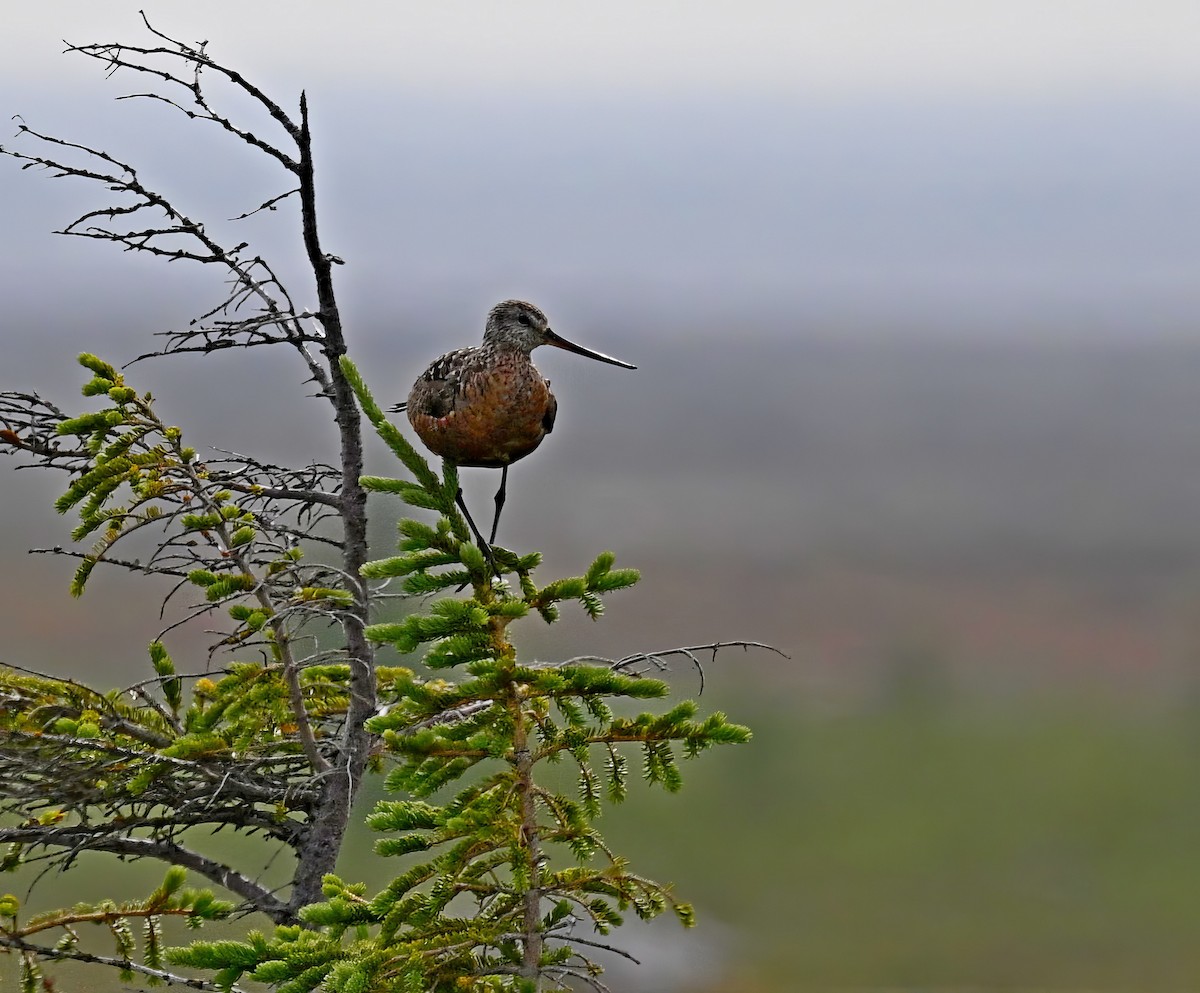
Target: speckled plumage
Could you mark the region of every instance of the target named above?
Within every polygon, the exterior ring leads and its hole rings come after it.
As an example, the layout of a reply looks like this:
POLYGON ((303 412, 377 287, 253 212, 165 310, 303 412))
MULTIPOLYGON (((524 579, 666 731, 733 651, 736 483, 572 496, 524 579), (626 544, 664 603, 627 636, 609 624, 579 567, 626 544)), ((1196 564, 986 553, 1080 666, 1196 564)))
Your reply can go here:
POLYGON ((513 348, 482 346, 451 351, 437 360, 417 381, 409 395, 407 412, 410 423, 425 445, 434 453, 460 466, 503 467, 533 452, 552 429, 558 404, 547 382, 534 367, 529 355, 513 348))
POLYGON ((547 381, 533 365, 530 352, 541 344, 551 344, 613 364, 631 366, 561 339, 549 329, 545 314, 525 301, 510 300, 500 303, 490 311, 482 345, 452 351, 436 359, 413 385, 407 404, 407 416, 416 433, 432 452, 460 466, 504 467, 533 452, 553 427, 558 404, 547 381))

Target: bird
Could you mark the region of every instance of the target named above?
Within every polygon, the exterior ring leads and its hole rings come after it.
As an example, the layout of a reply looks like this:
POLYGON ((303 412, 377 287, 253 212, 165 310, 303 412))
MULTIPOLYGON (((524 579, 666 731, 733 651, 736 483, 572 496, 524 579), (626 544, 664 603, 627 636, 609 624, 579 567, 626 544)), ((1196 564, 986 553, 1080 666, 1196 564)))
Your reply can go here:
POLYGON ((480 546, 490 558, 506 496, 508 466, 534 452, 556 424, 557 402, 548 382, 532 363, 531 352, 540 345, 550 345, 605 363, 635 370, 636 366, 569 341, 552 330, 544 313, 530 302, 510 298, 497 304, 488 312, 482 344, 450 351, 433 361, 414 383, 406 402, 391 409, 404 412, 417 435, 430 452, 459 467, 501 468, 502 472, 489 539, 486 543, 468 512, 460 488, 456 500, 480 546))

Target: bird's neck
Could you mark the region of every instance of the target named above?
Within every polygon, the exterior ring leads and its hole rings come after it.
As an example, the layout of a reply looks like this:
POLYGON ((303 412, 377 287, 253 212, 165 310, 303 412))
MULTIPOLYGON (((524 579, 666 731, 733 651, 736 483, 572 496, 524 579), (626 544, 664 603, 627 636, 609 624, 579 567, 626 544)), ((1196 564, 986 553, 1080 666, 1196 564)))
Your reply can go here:
POLYGON ((526 348, 522 344, 499 336, 493 338, 485 338, 482 348, 484 352, 512 359, 519 359, 525 361, 531 361, 531 349, 526 348))

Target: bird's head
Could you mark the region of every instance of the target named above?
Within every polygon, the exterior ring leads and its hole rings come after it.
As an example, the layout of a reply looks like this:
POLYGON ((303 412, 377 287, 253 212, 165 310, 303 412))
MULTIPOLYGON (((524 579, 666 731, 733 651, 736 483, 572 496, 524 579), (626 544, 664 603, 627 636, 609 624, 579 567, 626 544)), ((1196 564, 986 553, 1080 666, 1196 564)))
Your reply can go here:
POLYGON ((552 345, 600 361, 631 369, 637 368, 632 365, 576 344, 555 333, 549 326, 545 314, 535 306, 522 300, 506 300, 494 306, 489 313, 484 334, 484 345, 488 344, 516 348, 527 354, 540 345, 552 345))

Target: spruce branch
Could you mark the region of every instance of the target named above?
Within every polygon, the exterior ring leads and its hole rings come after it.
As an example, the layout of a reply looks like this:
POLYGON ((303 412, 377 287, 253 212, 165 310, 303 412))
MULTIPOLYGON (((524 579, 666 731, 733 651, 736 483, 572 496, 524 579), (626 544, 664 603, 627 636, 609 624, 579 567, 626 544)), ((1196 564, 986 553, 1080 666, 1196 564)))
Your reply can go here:
POLYGON ((0 896, 0 946, 21 952, 22 989, 32 989, 39 983, 49 989, 54 985, 42 979, 38 960, 70 960, 110 966, 118 969, 122 980, 130 981, 136 973, 147 976, 154 982, 165 982, 196 989, 229 989, 227 985, 177 975, 159 968, 163 954, 161 924, 163 918, 182 917, 193 927, 228 917, 232 909, 231 905, 215 899, 211 892, 182 889, 186 876, 184 869, 175 866, 167 872, 161 885, 145 899, 119 903, 109 900, 94 904, 79 903, 71 909, 36 915, 23 924, 19 920, 21 903, 11 894, 0 896), (80 926, 105 930, 114 941, 116 955, 101 955, 82 951, 78 947, 80 926), (143 961, 138 961, 131 924, 140 921, 143 925, 143 961), (43 946, 30 938, 51 931, 61 931, 63 936, 52 946, 43 946))
POLYGON ((173 986, 215 993, 247 993, 244 989, 235 985, 231 986, 209 980, 179 975, 166 970, 154 968, 122 957, 97 954, 73 947, 43 946, 17 937, 13 937, 0 930, 0 946, 12 949, 32 958, 23 962, 24 971, 36 982, 40 976, 40 970, 34 971, 32 959, 48 961, 70 961, 114 968, 123 973, 137 974, 173 986))

